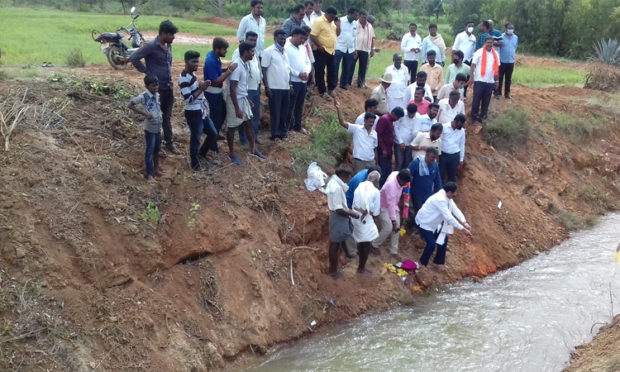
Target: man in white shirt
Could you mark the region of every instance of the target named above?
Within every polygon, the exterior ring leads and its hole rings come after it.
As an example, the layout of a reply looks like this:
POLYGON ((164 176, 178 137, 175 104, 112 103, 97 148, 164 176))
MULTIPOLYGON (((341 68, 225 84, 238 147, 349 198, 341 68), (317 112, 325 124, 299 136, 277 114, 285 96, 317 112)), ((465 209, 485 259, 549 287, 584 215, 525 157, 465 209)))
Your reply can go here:
POLYGON ((406 107, 407 102, 405 99, 406 91, 409 81, 409 72, 407 67, 402 64, 402 56, 399 54, 394 54, 393 59, 393 65, 387 67, 384 74, 390 74, 392 78, 392 82, 390 86, 386 91, 387 95, 387 104, 388 112, 390 112, 396 107, 406 107))
POLYGON ((378 229, 373 218, 380 216, 380 192, 378 188, 380 176, 379 171, 372 171, 368 173, 367 180, 360 183, 355 190, 352 205, 353 209, 361 213, 360 219, 353 219, 353 232, 352 236, 356 243, 359 257, 358 274, 369 274, 372 273, 364 268, 369 254, 372 248, 372 241, 378 237, 378 229))
POLYGON ((461 95, 458 91, 454 90, 449 94, 449 98, 445 98, 439 101, 439 113, 438 111, 437 121, 442 124, 446 123, 450 123, 458 114, 465 114, 464 105, 463 101, 460 100, 461 95))
POLYGON ((438 265, 444 265, 447 245, 448 242, 446 234, 452 233, 451 227, 455 227, 471 237, 472 234, 470 225, 467 223, 464 215, 458 208, 453 200, 456 195, 457 187, 456 183, 452 182, 447 182, 442 189, 427 199, 422 206, 415 217, 415 221, 418 226, 422 237, 426 243, 424 251, 420 259, 420 264, 426 267, 437 245, 437 251, 433 262, 438 265))
POLYGON ((339 69, 342 61, 342 68, 340 78, 340 89, 347 90, 353 75, 353 62, 357 55, 356 51, 357 47, 357 19, 359 15, 359 10, 353 6, 348 11, 346 16, 340 17, 339 28, 340 26, 340 33, 338 34, 334 58, 335 70, 335 75, 338 76, 339 69))
POLYGON ((475 52, 472 61, 469 84, 474 86, 471 113, 471 119, 475 125, 480 125, 484 119, 486 120, 492 93, 498 88, 499 78, 499 68, 500 62, 499 55, 493 48, 493 36, 487 36, 484 42, 484 46, 475 52))
POLYGON ((420 131, 412 142, 411 147, 414 152, 412 155, 413 159, 421 156, 425 156, 426 150, 427 148, 432 147, 437 148, 439 156, 441 153, 441 135, 444 127, 440 124, 436 123, 431 126, 430 132, 424 132, 420 131))
POLYGON ((290 40, 285 43, 285 50, 289 60, 291 75, 291 84, 293 88, 287 118, 287 123, 288 130, 294 130, 298 132, 302 132, 302 118, 303 106, 307 89, 307 83, 309 75, 311 71, 311 65, 305 44, 308 34, 302 28, 297 28, 293 30, 290 40))
MULTIPOLYGON (((255 144, 261 144, 258 137, 258 133, 260 121, 260 83, 262 79, 262 74, 259 60, 257 55, 255 53, 253 57, 248 63, 249 71, 249 75, 247 84, 248 88, 248 99, 251 103, 252 107, 252 128, 254 132, 255 140, 255 144)), ((258 35, 252 31, 248 31, 245 36, 245 42, 255 47, 256 47, 258 35)), ((243 129, 239 127, 239 136, 240 142, 244 144, 247 142, 247 138, 243 129)), ((239 47, 232 53, 232 60, 239 58, 239 47)))
POLYGON ((249 126, 252 118, 251 104, 248 98, 247 83, 249 75, 249 71, 248 62, 253 58, 255 47, 247 43, 242 43, 239 47, 239 51, 240 57, 232 62, 239 66, 229 75, 227 85, 228 93, 226 96, 226 103, 227 111, 226 116, 227 128, 227 141, 229 149, 229 157, 232 162, 237 165, 242 165, 241 161, 236 155, 234 149, 234 137, 238 127, 243 129, 248 139, 251 154, 265 160, 266 157, 256 149, 253 131, 249 126))
POLYGON ((314 10, 314 2, 309 0, 306 0, 304 4, 304 16, 302 20, 304 24, 308 26, 308 27, 312 27, 312 21, 313 21, 312 17, 314 10))
POLYGON ((378 139, 377 134, 373 127, 376 116, 370 113, 366 113, 363 125, 349 123, 345 122, 342 116, 339 101, 335 99, 334 103, 340 125, 349 131, 353 136, 353 147, 354 169, 356 173, 363 169, 376 165, 378 139))
POLYGON ((412 150, 410 145, 417 135, 419 130, 420 121, 416 120, 417 110, 417 106, 411 102, 406 108, 406 115, 402 118, 394 123, 394 135, 395 141, 394 145, 395 163, 395 169, 399 170, 407 167, 412 160, 412 150))
POLYGON ((409 32, 403 35, 401 43, 401 49, 404 54, 404 62, 405 66, 409 69, 410 75, 410 81, 414 82, 417 71, 418 66, 419 56, 422 41, 420 37, 416 32, 417 30, 417 26, 414 22, 409 25, 409 32))
POLYGON ((472 58, 476 47, 476 37, 473 33, 475 25, 473 21, 468 21, 466 25, 465 30, 457 35, 455 39, 453 44, 452 51, 460 50, 464 54, 463 62, 468 65, 471 65, 472 58))
POLYGON ((357 88, 368 89, 365 83, 366 72, 368 69, 369 61, 374 55, 374 43, 375 35, 373 26, 367 22, 367 14, 365 11, 361 10, 359 14, 357 30, 357 57, 354 61, 353 66, 353 71, 357 60, 359 64, 357 79, 357 88))
POLYGON ((240 22, 237 34, 237 38, 241 44, 241 42, 245 41, 245 36, 248 31, 254 31, 258 36, 256 49, 256 53, 260 59, 265 48, 265 44, 266 20, 262 17, 263 11, 263 4, 262 0, 251 0, 251 13, 243 18, 240 22))
POLYGON ((327 196, 328 206, 330 211, 329 222, 330 247, 329 250, 329 265, 328 274, 336 280, 342 276, 337 272, 340 249, 344 247, 345 241, 350 237, 353 231, 353 226, 349 218, 358 218, 361 214, 353 210, 348 208, 345 193, 348 189, 347 183, 353 175, 353 171, 349 165, 341 165, 330 179, 326 186, 325 192, 327 196))
POLYGON ((364 125, 365 121, 365 117, 367 113, 372 114, 376 116, 372 129, 376 129, 376 125, 379 118, 378 111, 378 102, 375 98, 370 98, 365 101, 364 108, 364 112, 356 118, 355 123, 356 124, 364 125))
POLYGON ((427 79, 427 73, 423 71, 419 71, 416 75, 416 81, 411 83, 407 88, 405 94, 405 101, 408 102, 414 98, 415 94, 415 90, 419 87, 424 89, 424 94, 423 98, 427 99, 429 102, 433 103, 434 99, 430 85, 426 83, 427 79))
POLYGON ((442 182, 456 182, 458 172, 461 170, 464 163, 466 135, 463 128, 466 118, 464 114, 458 114, 452 122, 443 124, 443 130, 441 136, 441 154, 439 160, 439 165, 442 182))
MULTIPOLYGON (((313 24, 315 20, 323 15, 322 8, 322 0, 313 0, 314 4, 313 8, 313 12, 310 17, 312 22, 313 24)), ((309 26, 312 27, 312 25, 309 26)))
POLYGON ((418 112, 415 120, 419 123, 418 128, 419 126, 419 132, 426 132, 430 131, 432 126, 438 122, 437 117, 439 110, 439 105, 434 103, 429 105, 427 113, 422 115, 418 112))
POLYGON ((288 108, 290 101, 290 66, 287 54, 284 48, 286 40, 286 35, 284 31, 280 29, 274 32, 274 44, 266 49, 263 54, 261 62, 265 92, 269 100, 270 113, 271 139, 275 140, 278 138, 282 140, 286 137, 287 131, 287 118, 288 108))
POLYGON ((443 85, 439 91, 437 95, 437 100, 440 101, 445 98, 449 98, 450 93, 453 91, 458 91, 460 99, 463 100, 464 98, 464 88, 467 83, 467 77, 464 73, 460 73, 456 75, 454 82, 447 84, 443 85))

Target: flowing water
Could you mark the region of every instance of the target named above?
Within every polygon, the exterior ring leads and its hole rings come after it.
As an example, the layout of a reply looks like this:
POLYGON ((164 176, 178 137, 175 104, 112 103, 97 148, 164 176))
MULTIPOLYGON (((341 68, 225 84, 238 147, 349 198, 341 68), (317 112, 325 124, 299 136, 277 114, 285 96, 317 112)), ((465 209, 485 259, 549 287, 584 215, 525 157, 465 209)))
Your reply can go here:
POLYGON ((596 322, 609 322, 611 311, 610 290, 613 296, 614 313, 620 312, 620 265, 614 259, 616 247, 620 241, 620 214, 614 214, 601 219, 599 224, 591 230, 580 232, 551 250, 517 266, 485 278, 483 283, 464 281, 440 288, 410 307, 403 307, 380 314, 366 316, 354 322, 320 331, 310 337, 274 353, 270 358, 255 369, 259 371, 542 371, 559 371, 568 364, 571 349, 592 339, 591 329, 596 322))

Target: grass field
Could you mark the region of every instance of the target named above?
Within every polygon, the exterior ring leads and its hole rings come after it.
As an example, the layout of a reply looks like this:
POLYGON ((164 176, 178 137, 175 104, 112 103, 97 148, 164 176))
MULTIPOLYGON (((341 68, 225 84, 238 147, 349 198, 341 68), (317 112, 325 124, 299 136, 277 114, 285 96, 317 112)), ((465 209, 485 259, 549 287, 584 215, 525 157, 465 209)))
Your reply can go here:
MULTIPOLYGON (((514 71, 513 78, 513 83, 519 83, 536 88, 563 85, 575 85, 584 83, 585 71, 568 67, 564 68, 548 67, 542 66, 538 67, 526 66, 517 66, 514 71)), ((370 78, 379 78, 384 72, 386 67, 392 64, 392 60, 393 54, 400 51, 383 49, 372 58, 367 76, 370 78)), ((449 59, 446 63, 450 63, 449 59)))
MULTIPOLYGON (((104 32, 114 32, 118 27, 127 25, 130 21, 129 16, 71 12, 43 9, 21 8, 0 8, 0 48, 2 48, 2 63, 6 65, 24 65, 28 64, 39 65, 45 61, 49 61, 56 65, 66 65, 66 55, 73 49, 81 49, 82 53, 87 64, 98 63, 106 63, 106 59, 99 47, 92 39, 90 31, 94 29, 104 32)), ((223 26, 179 18, 171 18, 172 22, 179 28, 180 32, 207 35, 236 35, 236 30, 223 26)), ((141 16, 137 21, 138 28, 142 31, 157 31, 160 22, 165 18, 160 16, 141 16)), ((185 51, 197 46, 183 45, 176 45, 173 49, 173 58, 181 59, 185 51)), ((203 54, 207 51, 201 50, 203 54)))

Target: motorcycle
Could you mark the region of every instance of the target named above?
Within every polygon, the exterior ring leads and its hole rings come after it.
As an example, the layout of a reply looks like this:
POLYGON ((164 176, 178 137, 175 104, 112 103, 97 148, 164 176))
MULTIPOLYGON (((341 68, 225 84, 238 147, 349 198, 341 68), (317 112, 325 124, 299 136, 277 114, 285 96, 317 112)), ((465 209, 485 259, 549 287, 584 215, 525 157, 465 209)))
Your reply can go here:
POLYGON ((130 57, 136 50, 142 46, 145 41, 142 35, 135 24, 136 19, 140 16, 135 7, 132 7, 130 12, 131 14, 131 23, 125 27, 121 27, 115 32, 108 32, 102 33, 96 30, 91 31, 91 35, 94 41, 100 43, 102 51, 106 56, 110 65, 117 70, 126 68, 130 57), (129 35, 127 39, 131 41, 131 48, 128 48, 123 39, 125 35, 129 35), (122 31, 124 34, 118 32, 122 31))

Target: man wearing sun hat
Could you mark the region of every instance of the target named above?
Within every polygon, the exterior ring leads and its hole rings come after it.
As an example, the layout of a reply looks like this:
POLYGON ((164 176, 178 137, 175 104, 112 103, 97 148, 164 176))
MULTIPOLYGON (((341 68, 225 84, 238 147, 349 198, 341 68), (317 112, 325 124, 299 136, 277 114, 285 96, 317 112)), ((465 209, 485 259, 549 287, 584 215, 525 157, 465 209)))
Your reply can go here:
POLYGON ((385 73, 381 79, 381 84, 374 88, 371 94, 370 98, 377 100, 378 103, 377 108, 377 112, 379 116, 384 114, 388 112, 387 95, 387 90, 390 86, 392 82, 392 77, 391 73, 385 73))

